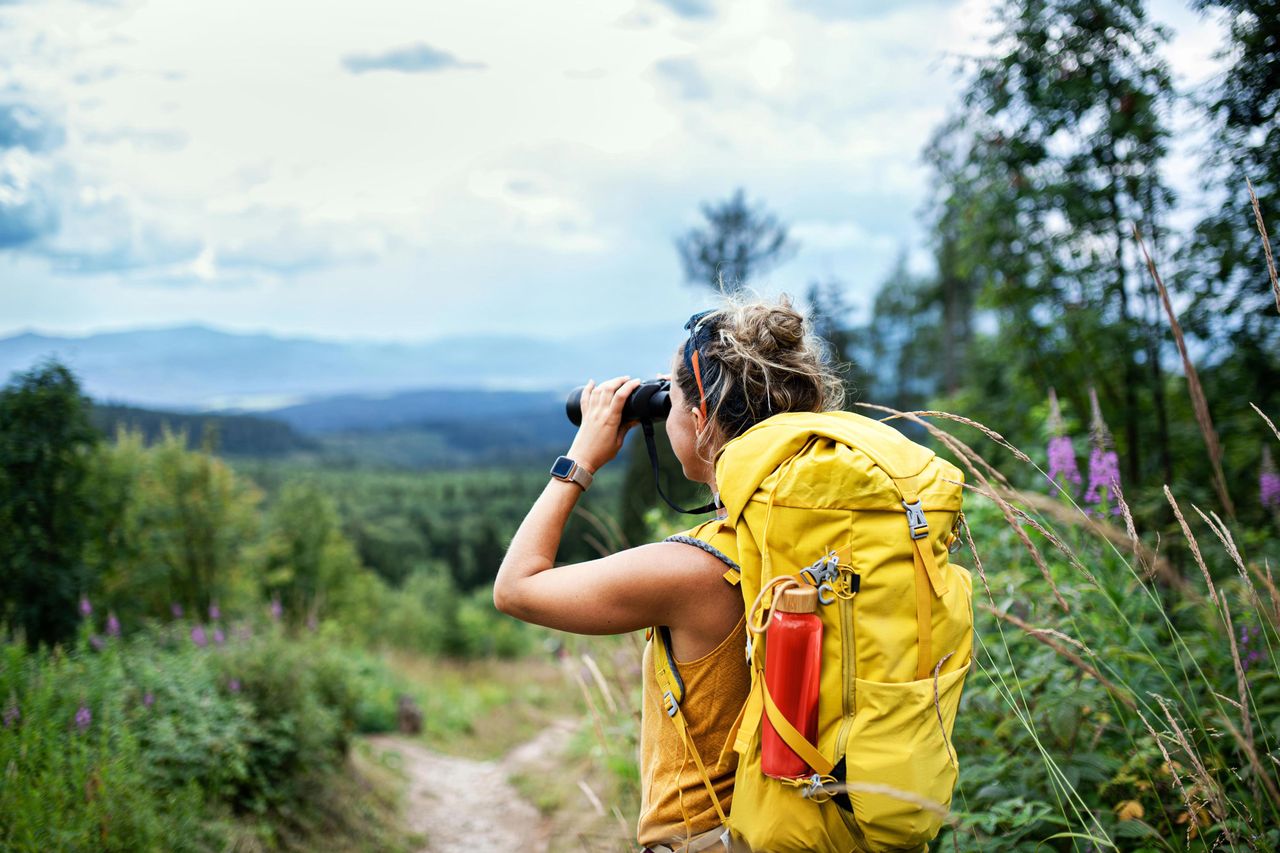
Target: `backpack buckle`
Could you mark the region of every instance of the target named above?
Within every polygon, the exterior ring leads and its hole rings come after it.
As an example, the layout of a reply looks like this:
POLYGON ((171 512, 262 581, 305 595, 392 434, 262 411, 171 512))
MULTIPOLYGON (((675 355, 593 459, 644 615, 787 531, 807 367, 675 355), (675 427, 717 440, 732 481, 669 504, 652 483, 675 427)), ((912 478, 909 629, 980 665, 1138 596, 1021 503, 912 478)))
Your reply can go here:
POLYGON ((677 701, 672 691, 669 690, 664 692, 664 700, 666 707, 666 711, 669 717, 675 717, 679 710, 677 701))
POLYGON ((917 499, 914 503, 901 502, 907 513, 907 521, 911 538, 916 540, 926 538, 929 533, 927 520, 925 516, 921 500, 917 499))
POLYGON ((833 551, 825 555, 806 568, 802 569, 799 573, 803 579, 815 586, 820 587, 824 584, 828 584, 836 580, 839 574, 839 556, 833 551))

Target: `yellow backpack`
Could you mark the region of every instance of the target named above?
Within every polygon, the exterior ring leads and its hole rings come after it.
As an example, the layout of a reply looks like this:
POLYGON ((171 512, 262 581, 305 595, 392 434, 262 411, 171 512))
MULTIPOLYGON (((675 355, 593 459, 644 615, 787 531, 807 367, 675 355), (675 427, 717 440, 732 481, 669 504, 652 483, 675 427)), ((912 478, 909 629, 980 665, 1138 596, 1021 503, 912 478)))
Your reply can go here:
MULTIPOLYGON (((959 770, 950 737, 972 651, 972 589, 969 571, 948 561, 960 524, 962 472, 886 424, 847 412, 781 414, 766 419, 723 447, 715 467, 726 518, 712 529, 721 538, 731 533, 739 569, 725 575, 740 586, 750 623, 766 625, 774 589, 788 577, 818 587, 823 631, 818 737, 811 745, 776 709, 763 679, 765 633, 748 633, 746 648, 753 685, 729 740, 739 756, 732 807, 726 823, 738 847, 771 853, 923 850, 940 829, 959 770), (761 722, 765 714, 782 737, 816 772, 804 780, 777 780, 761 773, 761 722)), ((678 706, 683 695, 665 632, 656 632, 662 653, 653 655, 658 683, 668 696, 668 712, 692 750, 678 706)), ((704 760, 691 751, 706 783, 704 760)))

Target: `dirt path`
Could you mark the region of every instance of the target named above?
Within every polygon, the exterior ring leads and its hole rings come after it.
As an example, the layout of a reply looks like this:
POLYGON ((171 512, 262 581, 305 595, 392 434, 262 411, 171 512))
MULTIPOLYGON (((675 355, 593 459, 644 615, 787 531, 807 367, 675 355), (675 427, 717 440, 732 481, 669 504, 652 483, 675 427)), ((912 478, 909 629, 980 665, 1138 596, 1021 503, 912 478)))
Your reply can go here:
POLYGON ((549 823, 511 785, 507 778, 523 769, 546 766, 564 751, 575 727, 571 721, 557 721, 498 761, 481 761, 440 754, 409 738, 386 735, 367 738, 376 755, 389 752, 399 754, 408 783, 405 816, 411 829, 426 836, 426 844, 419 853, 442 853, 446 851, 527 851, 543 853, 547 850, 549 823))

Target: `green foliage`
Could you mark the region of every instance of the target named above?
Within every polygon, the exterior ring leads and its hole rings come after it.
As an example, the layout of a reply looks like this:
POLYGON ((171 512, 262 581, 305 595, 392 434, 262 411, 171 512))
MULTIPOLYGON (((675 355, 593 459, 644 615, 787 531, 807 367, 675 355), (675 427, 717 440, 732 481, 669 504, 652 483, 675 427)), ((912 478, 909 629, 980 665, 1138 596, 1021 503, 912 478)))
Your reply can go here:
MULTIPOLYGON (((280 499, 289 483, 305 481, 334 502, 344 535, 355 545, 361 563, 393 588, 405 585, 425 563, 444 567, 457 589, 467 593, 491 585, 512 535, 547 481, 547 464, 515 468, 420 472, 326 469, 286 462, 235 460, 235 468, 265 491, 269 505, 280 499)), ((576 514, 567 525, 557 559, 566 562, 578 562, 600 556, 586 536, 597 533, 590 522, 576 514)), ((612 466, 601 473, 579 506, 596 515, 610 515, 618 499, 620 472, 612 466)))
POLYGON ((402 691, 386 667, 323 636, 288 637, 278 631, 261 631, 251 639, 238 632, 226 646, 196 647, 182 625, 127 641, 111 640, 97 653, 83 641, 70 653, 28 652, 15 645, 4 646, 0 682, 6 718, 0 733, 0 766, 5 767, 5 784, 0 787, 0 846, 7 850, 83 849, 132 851, 226 849, 246 819, 258 822, 255 835, 273 847, 279 830, 317 819, 311 802, 342 774, 350 735, 356 729, 385 728, 394 718, 394 696, 402 691))
POLYGON ((1280 755, 1280 638, 1275 607, 1260 573, 1263 561, 1280 557, 1274 537, 1235 531, 1248 570, 1234 563, 1227 550, 1200 545, 1215 584, 1216 603, 1202 582, 1175 580, 1168 562, 1148 563, 1164 582, 1152 582, 1142 561, 1112 545, 1126 540, 1119 530, 1112 541, 1073 525, 1075 511, 1067 508, 1036 520, 1057 537, 1072 558, 1026 527, 1050 571, 1045 579, 1012 529, 989 503, 970 501, 967 516, 984 572, 975 572, 977 664, 967 684, 954 735, 962 770, 953 806, 960 816, 956 831, 945 830, 938 849, 988 850, 998 839, 1001 849, 1081 848, 1087 836, 1123 849, 1208 849, 1234 832, 1234 849, 1272 849, 1279 839, 1280 814, 1247 751, 1254 749, 1265 773, 1274 776, 1269 756, 1280 755), (1055 588, 1069 608, 1057 604, 1055 588))
POLYGON ((146 448, 140 433, 121 432, 114 444, 102 446, 94 460, 93 483, 102 513, 101 531, 90 547, 95 579, 95 597, 131 625, 145 618, 165 618, 175 603, 192 614, 204 614, 214 602, 233 607, 246 604, 255 597, 246 569, 252 544, 259 538, 261 520, 258 509, 262 494, 210 452, 187 450, 186 437, 166 431, 159 443, 146 448))
MULTIPOLYGON (((1246 180, 1251 182, 1273 242, 1280 230, 1280 160, 1275 154, 1280 142, 1280 5, 1276 0, 1193 0, 1191 5, 1201 11, 1217 13, 1228 25, 1229 35, 1218 56, 1227 61, 1226 72, 1216 79, 1203 103, 1215 135, 1204 156, 1205 187, 1222 205, 1202 219, 1182 254, 1194 298, 1187 322, 1200 336, 1226 348, 1273 356, 1280 347, 1280 329, 1274 321, 1277 301, 1267 275, 1264 245, 1258 233, 1246 180)), ((1255 392, 1265 391, 1268 385, 1259 377, 1241 376, 1255 392)), ((1271 358, 1272 375, 1279 369, 1271 358)))
POLYGON ((296 432, 289 424, 269 418, 246 415, 189 414, 151 410, 134 407, 99 403, 92 406, 91 422, 108 439, 121 431, 141 433, 147 444, 159 442, 170 432, 186 436, 188 449, 211 448, 228 455, 275 456, 319 450, 319 443, 296 432))
POLYGON ((22 629, 29 646, 57 644, 73 636, 78 618, 75 601, 85 588, 85 549, 96 522, 88 485, 89 458, 97 437, 88 420, 88 402, 71 372, 54 361, 17 376, 0 393, 0 564, 7 579, 0 591, 0 617, 22 629))
POLYGON ((362 567, 355 549, 342 533, 335 502, 312 483, 290 483, 268 512, 266 541, 263 546, 262 583, 264 593, 282 603, 286 616, 295 624, 317 620, 323 615, 344 611, 358 595, 356 587, 362 567))

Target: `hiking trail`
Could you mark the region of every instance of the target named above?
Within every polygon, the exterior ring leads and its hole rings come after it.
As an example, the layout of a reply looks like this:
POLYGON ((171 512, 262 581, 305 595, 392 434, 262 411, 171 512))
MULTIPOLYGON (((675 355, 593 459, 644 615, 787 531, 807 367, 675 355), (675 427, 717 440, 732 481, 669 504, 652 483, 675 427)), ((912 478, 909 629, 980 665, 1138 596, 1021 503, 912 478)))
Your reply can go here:
POLYGON ((439 753, 406 736, 378 735, 366 738, 377 760, 389 753, 399 754, 406 783, 404 818, 410 829, 425 836, 425 844, 418 853, 438 853, 457 850, 494 851, 526 850, 535 853, 546 853, 551 823, 511 785, 509 778, 513 773, 552 766, 564 752, 577 724, 570 720, 556 720, 530 740, 513 748, 501 759, 482 761, 439 753))

